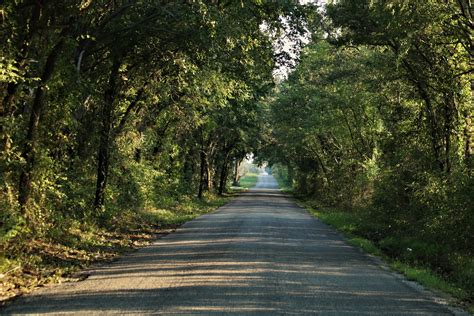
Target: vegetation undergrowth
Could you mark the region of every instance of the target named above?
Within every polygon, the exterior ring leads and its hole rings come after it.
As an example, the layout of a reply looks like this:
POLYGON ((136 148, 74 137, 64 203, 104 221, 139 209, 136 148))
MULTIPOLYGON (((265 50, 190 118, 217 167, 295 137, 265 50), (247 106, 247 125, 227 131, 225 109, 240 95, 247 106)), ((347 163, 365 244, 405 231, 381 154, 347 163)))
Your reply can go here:
POLYGON ((43 236, 36 236, 31 240, 19 240, 16 244, 10 243, 0 260, 0 305, 15 296, 28 292, 37 287, 50 283, 79 280, 83 278, 78 272, 91 264, 110 261, 122 254, 144 246, 158 236, 169 233, 182 224, 196 217, 214 210, 227 202, 232 197, 228 195, 223 197, 207 194, 201 199, 184 196, 177 200, 170 200, 159 208, 152 207, 138 211, 125 211, 101 224, 93 222, 70 221, 67 227, 63 227, 43 236))
POLYGON ((279 166, 275 164, 272 169, 272 174, 277 182, 281 191, 285 193, 291 193, 296 194, 293 189, 290 181, 282 175, 283 170, 279 170, 279 166))
MULTIPOLYGON (((473 273, 473 266, 468 266, 461 260, 453 261, 452 265, 459 264, 454 266, 452 274, 440 273, 440 270, 428 265, 424 257, 429 249, 420 248, 419 245, 422 241, 415 239, 411 239, 409 243, 401 239, 390 239, 391 247, 387 246, 387 239, 376 241, 367 238, 367 226, 370 225, 363 214, 356 212, 350 212, 332 208, 322 207, 314 201, 298 198, 298 203, 309 211, 313 215, 344 234, 349 244, 360 248, 367 253, 380 257, 389 264, 391 268, 403 274, 410 280, 416 281, 427 288, 437 290, 451 295, 456 301, 450 303, 461 304, 471 312, 474 312, 473 295, 473 291, 472 284, 468 282, 473 273), (393 248, 404 248, 405 252, 410 254, 405 256, 394 252, 393 248)), ((464 260, 470 259, 465 256, 464 260)))

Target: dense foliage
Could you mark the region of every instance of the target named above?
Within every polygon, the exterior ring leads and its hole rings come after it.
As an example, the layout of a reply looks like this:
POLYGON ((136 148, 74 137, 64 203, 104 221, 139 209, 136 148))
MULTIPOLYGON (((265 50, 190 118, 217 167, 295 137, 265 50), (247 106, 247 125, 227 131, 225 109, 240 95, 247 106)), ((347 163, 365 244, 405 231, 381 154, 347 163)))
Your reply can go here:
POLYGON ((253 0, 232 1, 210 0, 169 1, 153 0, 13 0, 0 4, 0 265, 0 273, 11 268, 16 256, 29 252, 34 241, 71 242, 71 233, 95 227, 110 231, 129 226, 154 212, 163 212, 164 205, 203 201, 211 194, 224 193, 229 183, 238 181, 238 166, 247 154, 254 152, 261 161, 268 161, 277 176, 320 204, 340 207, 353 213, 357 231, 397 258, 429 266, 474 292, 474 210, 472 200, 474 193, 474 150, 472 88, 472 34, 474 27, 469 0, 445 0, 332 1, 322 10, 290 0, 271 1, 253 0), (302 33, 312 33, 312 41, 301 53, 299 64, 286 80, 274 87, 274 68, 290 62, 291 56, 280 47, 304 43, 302 33))
POLYGON ((92 225, 112 230, 120 226, 129 227, 141 212, 160 208, 171 203, 197 198, 203 199, 210 193, 225 193, 234 166, 252 151, 260 126, 257 102, 273 85, 272 69, 288 60, 284 53, 276 54, 273 49, 286 29, 286 36, 295 37, 303 30, 305 13, 310 6, 303 6, 291 1, 197 1, 119 0, 82 1, 16 0, 0 4, 0 40, 2 47, 0 58, 0 239, 1 251, 0 266, 27 250, 31 240, 66 240, 70 230, 86 230, 92 225))
POLYGON ((393 256, 420 264, 429 265, 474 292, 474 207, 472 202, 474 194, 474 137, 472 123, 472 43, 470 39, 473 29, 471 12, 467 1, 341 1, 328 4, 323 25, 327 33, 304 50, 301 62, 290 76, 266 102, 268 121, 266 137, 267 145, 259 151, 260 158, 275 164, 274 173, 285 179, 301 194, 312 197, 322 205, 339 207, 359 214, 360 222, 354 224, 361 234, 371 239, 393 256))

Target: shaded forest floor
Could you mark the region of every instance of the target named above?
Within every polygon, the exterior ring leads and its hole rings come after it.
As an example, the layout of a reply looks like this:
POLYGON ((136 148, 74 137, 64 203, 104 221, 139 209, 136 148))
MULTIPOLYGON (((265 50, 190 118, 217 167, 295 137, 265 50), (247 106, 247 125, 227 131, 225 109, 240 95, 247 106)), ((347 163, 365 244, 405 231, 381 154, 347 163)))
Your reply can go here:
POLYGON ((133 217, 117 219, 112 225, 99 225, 92 223, 81 223, 77 222, 64 231, 44 237, 33 237, 28 240, 22 240, 1 251, 6 255, 0 257, 0 306, 10 299, 31 291, 35 288, 55 283, 79 281, 87 277, 86 272, 80 272, 94 265, 99 265, 116 260, 119 256, 145 246, 154 240, 173 231, 182 224, 194 218, 214 210, 228 202, 234 194, 229 194, 223 197, 207 196, 203 200, 189 199, 164 206, 160 209, 150 209, 132 213, 133 217))

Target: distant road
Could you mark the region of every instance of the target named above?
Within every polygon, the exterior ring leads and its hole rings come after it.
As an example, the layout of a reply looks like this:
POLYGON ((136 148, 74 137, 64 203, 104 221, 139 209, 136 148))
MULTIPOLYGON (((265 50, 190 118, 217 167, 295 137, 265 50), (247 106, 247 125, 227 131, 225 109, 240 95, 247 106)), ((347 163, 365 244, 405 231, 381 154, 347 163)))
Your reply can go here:
POLYGON ((15 301, 4 310, 0 310, 0 314, 70 314, 90 315, 119 314, 159 314, 210 315, 214 314, 295 315, 319 314, 324 315, 454 315, 447 307, 434 302, 428 293, 421 291, 399 276, 380 267, 373 259, 350 246, 332 229, 315 219, 293 202, 279 193, 278 186, 271 175, 260 176, 257 186, 211 214, 205 215, 184 225, 174 233, 158 240, 153 244, 121 259, 116 262, 93 271, 87 280, 43 289, 15 301))

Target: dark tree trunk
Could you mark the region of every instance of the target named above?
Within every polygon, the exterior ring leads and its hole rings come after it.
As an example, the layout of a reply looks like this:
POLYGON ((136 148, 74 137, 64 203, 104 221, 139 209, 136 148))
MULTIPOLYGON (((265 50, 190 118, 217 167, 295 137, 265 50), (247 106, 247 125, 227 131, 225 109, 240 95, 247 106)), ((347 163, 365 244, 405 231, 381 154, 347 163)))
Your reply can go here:
POLYGON ((451 156, 450 158, 451 152, 451 138, 453 127, 453 112, 455 108, 455 104, 454 95, 451 94, 446 97, 445 112, 444 132, 445 142, 445 164, 446 172, 450 175, 452 169, 451 156))
POLYGON ((226 154, 225 158, 224 158, 220 172, 220 177, 218 193, 219 195, 223 195, 224 192, 226 187, 228 171, 228 155, 226 154))
POLYGON ((212 184, 211 169, 208 158, 206 155, 206 160, 205 177, 205 184, 204 189, 205 191, 209 191, 213 188, 212 184))
POLYGON ((472 168, 471 162, 472 152, 472 141, 474 140, 474 136, 471 118, 468 111, 466 111, 464 115, 465 122, 464 135, 465 142, 464 147, 464 157, 466 164, 466 165, 469 169, 472 168))
POLYGON ((65 28, 61 34, 59 40, 53 48, 47 58, 41 77, 41 85, 37 88, 32 106, 30 116, 25 144, 22 152, 22 156, 25 161, 25 165, 20 175, 19 188, 19 194, 18 199, 21 213, 25 215, 27 205, 31 195, 32 175, 35 159, 35 152, 37 144, 37 136, 39 124, 45 104, 45 85, 50 79, 54 71, 55 66, 64 43, 64 37, 67 31, 65 28))
POLYGON ((0 107, 0 117, 6 116, 12 112, 12 105, 13 101, 18 85, 17 83, 8 83, 6 91, 7 93, 2 102, 2 104, 0 107))
POLYGON ((205 151, 201 149, 200 156, 200 180, 198 193, 198 197, 200 200, 203 196, 203 192, 207 190, 208 190, 208 166, 207 155, 205 151))
POLYGON ((142 156, 142 152, 141 148, 136 148, 134 154, 134 160, 139 163, 140 161, 141 163, 142 156))
POLYGON ((434 159, 437 163, 441 171, 444 171, 445 167, 445 163, 442 160, 441 156, 442 146, 441 141, 442 137, 440 136, 439 127, 435 113, 433 109, 433 105, 430 97, 420 82, 414 81, 418 89, 418 91, 425 104, 427 116, 428 121, 429 125, 431 142, 434 155, 434 159))
POLYGON ((195 159, 194 161, 195 156, 194 152, 194 148, 195 147, 191 146, 186 156, 185 157, 182 176, 183 182, 186 186, 187 187, 191 187, 193 182, 193 178, 195 173, 195 159))
POLYGON ((100 140, 98 152, 97 179, 94 203, 94 208, 99 209, 104 205, 105 193, 108 177, 109 159, 110 161, 109 152, 109 145, 112 126, 112 120, 114 100, 115 96, 118 77, 118 72, 120 65, 119 59, 115 59, 112 66, 108 82, 108 86, 104 94, 104 103, 101 116, 101 125, 100 140))
MULTIPOLYGON (((439 134, 437 120, 433 107, 432 100, 423 82, 419 77, 418 73, 406 59, 402 59, 403 66, 407 70, 409 75, 407 79, 416 87, 420 96, 424 102, 430 131, 430 135, 431 139, 434 158, 439 167, 441 171, 444 171, 445 167, 444 161, 442 161, 441 154, 442 146, 441 142, 440 142, 442 138, 439 134)), ((399 54, 399 45, 395 43, 389 43, 389 44, 397 55, 399 54)))
MULTIPOLYGON (((11 111, 11 105, 13 101, 13 97, 16 90, 17 84, 9 83, 7 86, 7 95, 4 100, 2 106, 0 106, 0 117, 5 117, 9 115, 11 111)), ((6 134, 4 135, 0 149, 2 151, 8 151, 10 148, 10 141, 6 134)), ((4 130, 4 126, 0 126, 0 134, 3 134, 4 130)))

